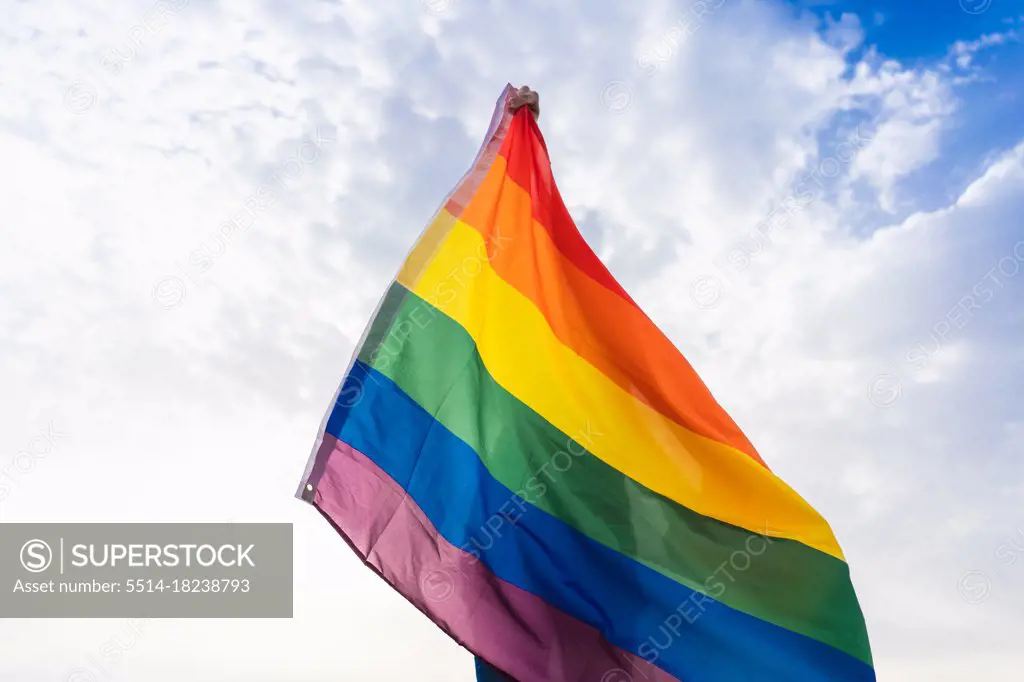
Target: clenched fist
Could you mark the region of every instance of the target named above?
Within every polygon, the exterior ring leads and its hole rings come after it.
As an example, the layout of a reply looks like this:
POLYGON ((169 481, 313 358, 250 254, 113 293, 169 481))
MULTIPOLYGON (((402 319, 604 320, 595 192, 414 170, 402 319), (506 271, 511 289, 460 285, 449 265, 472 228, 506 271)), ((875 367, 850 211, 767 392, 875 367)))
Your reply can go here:
POLYGON ((524 85, 513 92, 509 102, 509 107, 512 113, 525 106, 532 112, 535 119, 539 118, 540 109, 539 108, 539 94, 524 85))

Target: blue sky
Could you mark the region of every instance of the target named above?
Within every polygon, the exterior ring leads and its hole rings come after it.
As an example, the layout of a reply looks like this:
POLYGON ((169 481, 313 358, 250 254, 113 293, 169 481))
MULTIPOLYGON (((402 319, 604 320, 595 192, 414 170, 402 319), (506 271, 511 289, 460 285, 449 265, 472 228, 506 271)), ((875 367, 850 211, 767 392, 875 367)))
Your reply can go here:
POLYGON ((1004 35, 1008 38, 996 49, 984 48, 971 61, 984 70, 977 78, 959 87, 960 107, 943 142, 943 167, 916 179, 914 190, 918 196, 939 190, 947 194, 962 190, 990 154, 1011 145, 1024 134, 1024 102, 1021 98, 1024 87, 1024 4, 1013 0, 964 0, 960 2, 932 2, 925 0, 870 2, 859 0, 798 0, 790 4, 796 14, 811 13, 824 23, 841 22, 844 14, 856 15, 864 34, 863 43, 849 54, 851 64, 871 50, 909 65, 928 65, 944 62, 957 42, 972 43, 986 36, 1004 35), (969 136, 961 133, 967 124, 972 132, 969 136))
POLYGON ((0 679, 177 682, 202 669, 206 680, 470 681, 471 658, 364 568, 321 518, 292 497, 321 418, 370 314, 413 241, 472 159, 503 85, 528 83, 541 93, 544 131, 561 191, 584 235, 635 299, 677 344, 775 470, 829 519, 846 553, 866 615, 880 679, 929 682, 993 679, 1022 668, 1024 588, 1024 464, 1020 458, 1024 320, 1024 4, 1007 0, 784 3, 778 0, 652 0, 648 2, 409 0, 297 3, 263 0, 68 0, 57 13, 38 3, 8 3, 0 12, 0 151, 4 156, 4 219, 0 224, 0 521, 290 521, 296 525, 296 617, 289 621, 154 621, 134 647, 102 672, 91 666, 105 642, 125 629, 123 621, 0 621, 0 679), (26 452, 51 426, 62 435, 48 452, 26 452))

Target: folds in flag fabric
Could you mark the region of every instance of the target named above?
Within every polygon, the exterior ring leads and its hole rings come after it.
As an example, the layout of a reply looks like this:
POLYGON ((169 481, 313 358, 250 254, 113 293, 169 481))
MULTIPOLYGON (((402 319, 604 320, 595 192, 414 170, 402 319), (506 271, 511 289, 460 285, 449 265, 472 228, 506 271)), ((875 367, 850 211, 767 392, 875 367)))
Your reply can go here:
POLYGON ((426 228, 377 308, 324 421, 298 495, 315 506, 372 569, 478 659, 480 679, 526 682, 861 682, 875 679, 865 626, 843 554, 824 518, 771 471, 680 353, 614 279, 577 231, 555 186, 545 141, 529 111, 508 112, 509 86, 498 100, 489 131, 474 163, 426 228))

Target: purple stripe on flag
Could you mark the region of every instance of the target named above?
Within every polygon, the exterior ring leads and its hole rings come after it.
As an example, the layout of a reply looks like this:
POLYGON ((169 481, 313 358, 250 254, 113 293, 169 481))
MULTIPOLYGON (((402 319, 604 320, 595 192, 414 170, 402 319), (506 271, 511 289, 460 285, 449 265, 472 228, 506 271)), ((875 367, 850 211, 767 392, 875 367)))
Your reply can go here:
POLYGON ((460 644, 519 682, 678 682, 659 668, 606 642, 598 631, 555 608, 533 594, 497 578, 473 556, 445 540, 404 490, 362 453, 326 434, 320 448, 324 464, 313 502, 369 566, 460 644))

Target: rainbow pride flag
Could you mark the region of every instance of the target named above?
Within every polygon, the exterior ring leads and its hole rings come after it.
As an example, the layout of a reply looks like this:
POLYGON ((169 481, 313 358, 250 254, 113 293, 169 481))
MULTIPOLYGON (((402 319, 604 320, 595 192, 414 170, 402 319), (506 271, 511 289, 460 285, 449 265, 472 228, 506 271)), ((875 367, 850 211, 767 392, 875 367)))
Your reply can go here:
POLYGON ((484 143, 473 165, 426 228, 377 308, 322 426, 298 493, 325 516, 365 563, 477 658, 480 678, 529 682, 861 682, 875 679, 865 625, 842 552, 824 518, 771 471, 684 358, 615 280, 579 234, 555 186, 544 138, 529 111, 508 113, 509 85, 499 99, 484 143))

